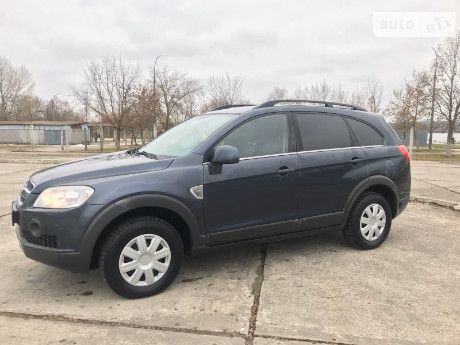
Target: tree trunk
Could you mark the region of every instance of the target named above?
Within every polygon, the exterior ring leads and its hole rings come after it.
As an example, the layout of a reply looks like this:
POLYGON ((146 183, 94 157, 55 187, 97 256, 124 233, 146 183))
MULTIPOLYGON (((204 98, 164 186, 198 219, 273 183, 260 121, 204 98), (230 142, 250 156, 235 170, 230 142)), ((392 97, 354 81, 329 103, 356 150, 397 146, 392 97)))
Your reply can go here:
POLYGON ((142 144, 143 146, 145 143, 144 134, 144 130, 142 129, 140 132, 140 136, 142 144))
POLYGON ((120 149, 120 132, 121 132, 120 128, 114 128, 114 133, 113 133, 115 144, 115 148, 118 152, 120 149))
POLYGON ((133 146, 133 139, 134 141, 134 145, 137 146, 137 140, 134 129, 131 129, 131 146, 133 146))
POLYGON ((449 123, 448 133, 447 137, 446 154, 447 157, 451 157, 452 155, 451 151, 452 145, 452 141, 454 129, 454 123, 449 123))

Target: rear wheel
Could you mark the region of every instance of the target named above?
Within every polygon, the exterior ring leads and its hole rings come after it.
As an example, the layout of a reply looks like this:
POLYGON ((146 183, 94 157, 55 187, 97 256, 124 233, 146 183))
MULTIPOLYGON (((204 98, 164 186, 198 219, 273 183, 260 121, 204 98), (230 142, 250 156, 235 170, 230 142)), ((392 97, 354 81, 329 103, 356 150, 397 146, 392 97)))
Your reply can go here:
POLYGON ((173 282, 179 272, 183 258, 183 247, 181 239, 177 232, 171 225, 157 218, 144 216, 129 219, 119 225, 107 238, 102 247, 100 257, 100 265, 104 279, 113 290, 120 295, 127 298, 138 298, 150 296, 161 292, 173 282))
POLYGON ((386 199, 381 195, 377 193, 366 193, 357 200, 351 211, 346 225, 343 231, 345 239, 354 247, 365 250, 377 248, 384 242, 388 235, 391 227, 392 218, 391 209, 386 199))

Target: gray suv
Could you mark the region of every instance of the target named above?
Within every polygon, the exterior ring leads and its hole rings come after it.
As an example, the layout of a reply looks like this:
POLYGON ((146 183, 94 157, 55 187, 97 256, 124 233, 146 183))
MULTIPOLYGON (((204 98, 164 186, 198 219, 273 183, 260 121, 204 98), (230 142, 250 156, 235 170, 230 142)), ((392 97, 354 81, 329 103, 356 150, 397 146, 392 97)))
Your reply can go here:
POLYGON ((31 176, 12 205, 12 220, 22 249, 27 257, 51 265, 73 271, 87 271, 100 266, 104 278, 114 291, 127 298, 137 298, 157 294, 169 286, 178 274, 185 254, 192 255, 211 249, 220 249, 237 243, 277 241, 332 230, 340 230, 351 245, 360 249, 372 249, 382 245, 389 233, 392 220, 404 210, 409 200, 411 181, 409 155, 397 136, 381 116, 355 106, 321 101, 283 100, 267 102, 261 105, 237 105, 221 107, 183 122, 144 146, 130 151, 102 155, 60 165, 40 171, 31 176))

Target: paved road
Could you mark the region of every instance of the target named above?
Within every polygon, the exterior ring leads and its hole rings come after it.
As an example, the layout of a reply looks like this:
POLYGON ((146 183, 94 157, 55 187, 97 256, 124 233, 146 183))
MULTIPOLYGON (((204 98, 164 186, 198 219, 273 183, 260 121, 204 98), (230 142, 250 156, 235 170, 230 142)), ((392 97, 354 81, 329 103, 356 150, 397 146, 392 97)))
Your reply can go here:
POLYGON ((452 201, 460 205, 460 163, 450 163, 423 161, 413 161, 411 166, 412 170, 412 190, 410 194, 424 197, 452 201))
POLYGON ((116 342, 143 344, 246 344, 307 344, 319 341, 329 344, 343 343, 376 344, 454 344, 460 339, 460 300, 459 283, 460 213, 430 205, 411 203, 405 213, 395 220, 388 241, 381 247, 372 251, 358 251, 349 247, 338 232, 260 246, 247 246, 187 259, 176 282, 165 292, 157 296, 140 300, 126 300, 113 293, 101 279, 97 270, 87 274, 72 273, 43 265, 25 258, 19 248, 9 216, 9 204, 31 172, 46 165, 20 164, 0 164, 0 191, 3 197, 0 205, 0 226, 0 254, 2 258, 0 288, 0 344, 46 343, 75 344, 112 344, 116 342), (247 339, 252 317, 255 321, 254 339, 247 339))

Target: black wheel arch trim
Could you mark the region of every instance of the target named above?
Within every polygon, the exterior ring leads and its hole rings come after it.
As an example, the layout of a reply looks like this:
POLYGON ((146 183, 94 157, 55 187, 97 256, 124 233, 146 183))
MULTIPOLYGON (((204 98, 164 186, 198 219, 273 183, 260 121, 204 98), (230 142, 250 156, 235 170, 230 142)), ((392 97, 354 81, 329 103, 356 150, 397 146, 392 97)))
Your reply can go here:
POLYGON ((374 175, 376 176, 371 176, 366 179, 362 181, 353 189, 348 198, 345 205, 344 212, 344 221, 347 219, 352 208, 357 199, 361 196, 364 191, 374 186, 383 186, 387 187, 392 191, 395 198, 396 204, 397 209, 400 201, 398 189, 395 183, 389 178, 385 176, 381 175, 374 175))
POLYGON ((92 253, 99 237, 106 227, 116 218, 132 210, 145 207, 159 207, 168 209, 178 214, 186 223, 190 231, 191 246, 192 250, 197 247, 205 245, 205 241, 204 236, 200 236, 200 231, 198 223, 189 208, 181 202, 171 197, 160 194, 139 194, 121 199, 103 209, 93 220, 85 233, 80 250, 83 259, 87 261, 87 267, 89 268, 91 263, 92 253))

